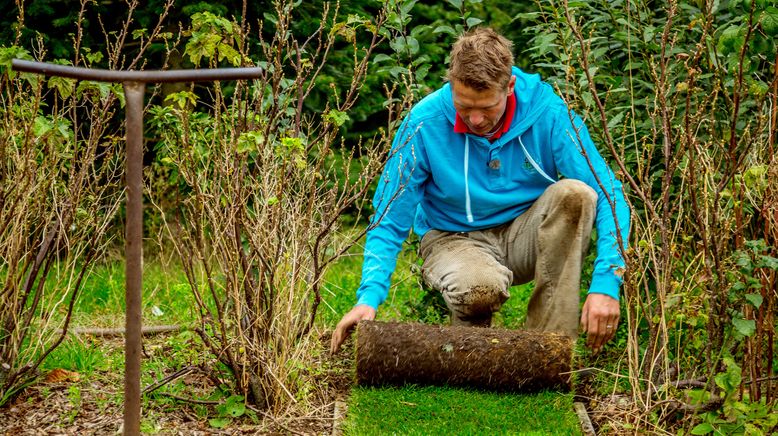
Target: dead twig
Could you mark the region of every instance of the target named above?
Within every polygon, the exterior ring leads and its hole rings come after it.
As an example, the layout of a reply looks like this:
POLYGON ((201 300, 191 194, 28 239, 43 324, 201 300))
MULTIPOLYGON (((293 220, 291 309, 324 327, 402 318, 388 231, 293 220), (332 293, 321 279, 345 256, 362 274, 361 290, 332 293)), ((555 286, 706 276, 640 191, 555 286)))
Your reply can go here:
POLYGON ((184 376, 198 368, 192 365, 189 365, 175 372, 152 384, 143 389, 142 394, 148 394, 173 381, 184 376))
POLYGON ((171 393, 165 392, 160 392, 160 395, 166 396, 180 401, 203 405, 218 405, 223 403, 221 401, 209 400, 201 400, 193 398, 179 396, 171 393))
MULTIPOLYGON (((88 335, 106 337, 125 335, 125 328, 121 327, 122 328, 77 328, 72 330, 72 333, 78 335, 88 335)), ((184 330, 189 330, 189 328, 179 325, 161 325, 159 326, 144 326, 141 333, 144 335, 152 335, 170 332, 176 332, 184 330)))

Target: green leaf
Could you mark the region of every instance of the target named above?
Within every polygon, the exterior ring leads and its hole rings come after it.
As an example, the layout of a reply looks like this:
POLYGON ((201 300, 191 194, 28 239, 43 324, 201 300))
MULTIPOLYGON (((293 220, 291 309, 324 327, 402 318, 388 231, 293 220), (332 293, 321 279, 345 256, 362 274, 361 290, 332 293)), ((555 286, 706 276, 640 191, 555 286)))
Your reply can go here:
POLYGON ((86 60, 91 64, 93 64, 101 62, 104 56, 101 52, 96 52, 94 53, 86 53, 85 56, 86 60))
POLYGON ((778 258, 772 256, 764 255, 761 259, 761 264, 762 262, 764 268, 775 270, 778 270, 778 258))
POLYGON ((760 19, 760 23, 765 34, 775 37, 774 36, 778 35, 778 7, 770 6, 763 12, 760 19))
POLYGON ((702 423, 693 428, 690 434, 697 435, 704 435, 713 432, 714 429, 712 425, 708 423, 702 423))
POLYGON ((72 95, 73 90, 75 86, 76 80, 68 78, 57 76, 51 76, 48 81, 48 87, 56 89, 61 98, 65 99, 72 95))
POLYGON ((453 6, 458 9, 461 9, 462 7, 463 1, 461 0, 447 0, 447 2, 453 6))
POLYGON ((423 82, 425 78, 426 78, 431 67, 431 65, 430 64, 426 64, 421 66, 416 70, 415 75, 417 82, 423 82))
POLYGON ((141 29, 137 29, 132 32, 132 38, 134 39, 138 39, 142 37, 147 36, 147 29, 143 28, 139 28, 141 29))
POLYGON ((104 82, 88 81, 80 81, 76 89, 76 95, 80 97, 81 95, 86 94, 84 93, 93 95, 93 102, 97 97, 102 98, 108 97, 112 90, 112 84, 104 82))
POLYGON ((483 22, 483 20, 478 18, 472 17, 468 18, 467 17, 466 23, 468 27, 468 28, 477 26, 478 25, 483 22))
POLYGON ((383 54, 377 54, 374 58, 373 62, 376 63, 384 62, 385 61, 393 59, 391 57, 387 55, 382 53, 383 54))
POLYGON ((33 125, 33 129, 32 130, 34 135, 39 138, 41 137, 53 129, 53 125, 51 121, 47 118, 43 116, 37 116, 33 125))
POLYGON ((405 0, 401 6, 401 10, 403 14, 404 15, 408 15, 417 2, 417 0, 405 0))
POLYGON ((117 98, 119 101, 121 109, 125 107, 125 101, 126 103, 123 85, 119 83, 114 83, 111 85, 111 89, 113 93, 117 98))
POLYGON ((739 26, 731 25, 723 30, 718 40, 717 48, 720 54, 725 55, 739 51, 745 42, 745 38, 743 30, 739 26))
POLYGON ((246 407, 244 401, 244 397, 239 395, 233 395, 228 398, 225 404, 225 411, 227 415, 234 418, 242 416, 246 412, 246 407))
POLYGON ((10 78, 14 78, 15 74, 11 69, 13 59, 34 60, 26 49, 16 46, 11 46, 9 47, 0 47, 0 73, 8 72, 10 78))
POLYGON ((761 305, 763 301, 763 297, 759 294, 746 294, 745 296, 746 300, 750 302, 754 307, 758 309, 761 305))
POLYGON ((738 332, 747 337, 752 335, 755 331, 755 320, 749 320, 734 318, 732 322, 738 332))
POLYGON ((179 108, 183 110, 188 104, 195 105, 197 100, 196 96, 193 92, 186 90, 175 93, 170 93, 164 100, 175 103, 179 108))
POLYGON ((398 53, 403 53, 408 54, 412 56, 419 52, 419 44, 417 39, 410 36, 399 36, 390 42, 390 47, 398 53))
POLYGON ((347 113, 340 111, 332 109, 324 116, 334 124, 339 127, 341 126, 350 119, 347 113))
POLYGON ((433 31, 433 33, 446 33, 452 35, 456 35, 456 31, 450 26, 445 25, 441 25, 436 27, 433 31))
POLYGON ((704 389, 692 389, 685 392, 690 401, 694 405, 698 405, 702 404, 710 399, 710 392, 704 389))
POLYGON ((215 418, 209 419, 209 424, 213 427, 218 429, 222 429, 229 425, 231 421, 231 418, 223 417, 225 418, 215 418))
POLYGON ((732 357, 727 357, 723 359, 727 367, 727 371, 717 374, 714 378, 714 380, 719 387, 725 391, 725 393, 729 395, 737 390, 742 380, 742 371, 732 357))
POLYGON ((621 124, 622 121, 624 117, 624 112, 619 112, 608 121, 607 126, 610 130, 621 124))
POLYGON ((219 61, 227 60, 231 65, 236 66, 240 66, 241 62, 241 57, 240 53, 230 46, 222 43, 218 47, 219 56, 218 57, 219 61))

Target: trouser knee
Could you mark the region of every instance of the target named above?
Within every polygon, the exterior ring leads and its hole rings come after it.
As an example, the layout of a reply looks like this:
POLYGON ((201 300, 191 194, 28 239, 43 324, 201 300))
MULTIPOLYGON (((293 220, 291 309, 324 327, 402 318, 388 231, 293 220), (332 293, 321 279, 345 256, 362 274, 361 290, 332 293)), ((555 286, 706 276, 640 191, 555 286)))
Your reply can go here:
POLYGON ((452 316, 459 318, 478 318, 487 316, 499 310, 503 303, 508 299, 509 295, 507 288, 508 284, 492 280, 486 281, 471 282, 467 281, 458 285, 454 290, 443 290, 443 296, 449 308, 452 312, 452 316))
POLYGON ((583 182, 573 179, 565 179, 557 182, 548 188, 550 194, 552 194, 556 197, 559 204, 559 212, 570 218, 576 220, 583 215, 593 215, 597 205, 598 196, 595 190, 583 182))

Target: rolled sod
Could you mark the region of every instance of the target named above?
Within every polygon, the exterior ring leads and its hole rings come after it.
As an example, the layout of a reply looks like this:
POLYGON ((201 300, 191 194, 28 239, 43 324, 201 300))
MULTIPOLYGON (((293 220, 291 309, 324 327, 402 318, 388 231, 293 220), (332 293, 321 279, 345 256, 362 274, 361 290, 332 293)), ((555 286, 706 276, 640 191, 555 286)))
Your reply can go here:
POLYGON ((357 383, 361 385, 399 385, 408 384, 465 386, 489 390, 531 392, 548 389, 566 391, 570 389, 573 340, 568 337, 557 333, 472 327, 427 325, 415 323, 360 321, 357 332, 357 383))

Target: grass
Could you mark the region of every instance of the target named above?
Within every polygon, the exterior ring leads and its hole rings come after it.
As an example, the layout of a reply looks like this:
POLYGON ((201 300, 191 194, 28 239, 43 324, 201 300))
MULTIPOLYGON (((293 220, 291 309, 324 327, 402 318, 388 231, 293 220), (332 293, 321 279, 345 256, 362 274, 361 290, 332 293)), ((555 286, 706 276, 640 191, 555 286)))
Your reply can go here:
MULTIPOLYGON (((81 327, 124 328, 125 266, 123 261, 108 261, 94 266, 85 279, 77 302, 74 308, 71 329, 81 327)), ((147 261, 144 266, 143 289, 143 325, 186 324, 196 319, 191 293, 183 271, 175 264, 164 264, 158 261, 147 261)), ((102 347, 103 340, 89 336, 71 334, 43 361, 42 370, 60 368, 85 374, 108 370, 123 371, 123 354, 120 349, 106 353, 106 347, 102 347)), ((181 353, 184 358, 191 359, 191 341, 178 341, 187 345, 179 347, 174 340, 170 348, 181 353)), ((46 294, 53 298, 59 298, 56 288, 58 280, 51 276, 46 285, 53 288, 46 294)), ((155 365, 155 359, 144 359, 144 366, 155 365)), ((192 332, 186 332, 176 337, 191 336, 192 332)), ((63 310, 57 315, 65 316, 63 310)))
MULTIPOLYGON (((168 324, 185 323, 197 319, 188 282, 182 268, 174 262, 164 263, 157 260, 149 261, 144 262, 143 281, 143 314, 144 324, 168 324)), ((77 322, 94 325, 95 318, 123 325, 125 278, 125 266, 123 261, 109 261, 95 266, 85 281, 75 312, 77 322)))
POLYGON ((392 434, 415 435, 440 434, 510 434, 539 435, 558 434, 571 435, 580 434, 580 427, 572 410, 572 396, 549 392, 527 395, 482 392, 472 390, 436 387, 407 386, 400 388, 354 388, 349 403, 347 418, 343 424, 344 435, 370 435, 392 434))

